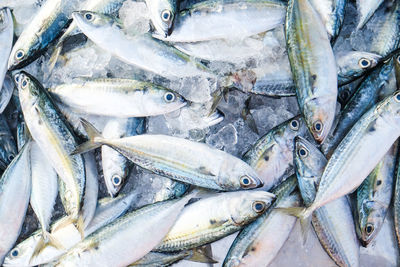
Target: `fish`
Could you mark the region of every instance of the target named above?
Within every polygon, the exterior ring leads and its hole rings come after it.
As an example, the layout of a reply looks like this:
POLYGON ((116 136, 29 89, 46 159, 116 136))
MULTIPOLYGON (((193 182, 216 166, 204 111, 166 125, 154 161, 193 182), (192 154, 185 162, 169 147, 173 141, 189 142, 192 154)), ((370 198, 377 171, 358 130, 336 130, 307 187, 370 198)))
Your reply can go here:
MULTIPOLYGON (((69 155, 76 147, 78 141, 70 127, 51 98, 42 86, 34 77, 23 71, 14 74, 19 76, 18 88, 21 105, 26 124, 33 139, 42 151, 46 151, 44 154, 52 166, 56 171, 59 177, 65 184, 65 195, 60 195, 62 199, 66 200, 64 208, 71 220, 79 224, 80 213, 85 184, 86 175, 84 161, 82 155, 69 155)), ((79 229, 83 230, 80 224, 79 229)))
POLYGON ((17 149, 16 145, 15 140, 11 131, 4 115, 0 113, 0 167, 4 170, 11 162, 14 159, 17 154, 17 149))
POLYGON ((162 185, 160 189, 155 194, 151 202, 153 203, 166 200, 175 198, 180 197, 186 193, 190 186, 190 185, 173 180, 165 177, 160 176, 157 178, 163 179, 162 185))
POLYGON ((184 208, 175 223, 158 246, 152 250, 162 252, 178 251, 192 249, 210 243, 220 239, 239 230, 256 219, 266 211, 274 199, 275 195, 264 191, 240 191, 236 192, 221 193, 202 199, 184 208))
POLYGON ((182 96, 175 92, 166 88, 151 83, 128 79, 110 78, 104 79, 85 80, 78 82, 59 85, 53 88, 49 89, 50 94, 64 104, 70 107, 78 113, 83 113, 121 118, 138 117, 144 117, 162 115, 179 109, 188 103, 182 96), (94 93, 97 97, 92 97, 94 93))
POLYGON ((398 142, 396 142, 360 186, 357 190, 356 199, 357 208, 355 209, 356 227, 357 234, 363 246, 368 246, 377 236, 385 220, 388 209, 391 202, 394 182, 395 167, 398 149, 398 142))
POLYGON ((396 127, 400 121, 400 92, 396 91, 395 93, 381 101, 366 112, 350 130, 337 147, 328 161, 323 173, 321 177, 321 181, 314 201, 308 208, 301 208, 297 207, 284 210, 284 211, 301 219, 303 234, 307 234, 308 223, 308 219, 315 210, 334 200, 339 198, 353 191, 366 179, 369 174, 382 158, 400 135, 400 127, 396 127))
POLYGON ((18 237, 21 230, 28 207, 31 190, 31 179, 30 152, 31 144, 27 143, 12 161, 3 174, 0 180, 0 223, 3 227, 0 227, 1 236, 0 247, 0 264, 2 264, 5 256, 12 248, 18 237))
POLYGON ((317 13, 308 0, 290 0, 288 4, 285 28, 287 47, 288 54, 294 81, 296 86, 296 93, 300 109, 304 117, 308 127, 314 138, 318 143, 323 143, 332 126, 334 118, 338 91, 337 86, 337 69, 335 59, 327 33, 317 13))
POLYGON ((13 94, 14 88, 14 83, 13 83, 11 78, 7 75, 6 75, 3 81, 3 85, 0 91, 0 113, 3 113, 11 99, 13 94))
POLYGON ((164 135, 156 135, 146 134, 116 139, 108 139, 103 137, 90 123, 83 119, 80 120, 89 137, 89 141, 82 144, 71 153, 74 154, 86 152, 102 145, 106 145, 114 149, 139 166, 160 175, 183 182, 206 188, 227 191, 242 189, 252 189, 260 187, 263 185, 255 171, 249 165, 237 158, 225 152, 210 147, 204 144, 180 138, 164 135), (198 155, 204 155, 199 158, 198 155), (175 151, 172 155, 171 151, 175 151))
MULTIPOLYGON (((345 196, 331 202, 315 211, 312 218, 312 224, 319 240, 325 250, 338 266, 360 266, 359 260, 360 256, 358 243, 355 230, 353 217, 348 199, 345 196)), ((296 137, 295 142, 295 151, 296 173, 300 191, 303 201, 306 206, 310 205, 314 200, 321 176, 325 167, 327 160, 321 151, 310 142, 301 137, 296 137)))
POLYGON ((173 30, 169 35, 159 34, 153 34, 153 36, 162 40, 170 42, 194 42, 221 39, 240 39, 273 29, 284 22, 286 6, 283 1, 275 0, 263 0, 259 1, 249 0, 208 0, 204 1, 190 1, 185 5, 180 7, 180 11, 175 18, 173 30))
MULTIPOLYGON (((130 161, 118 152, 107 146, 102 146, 101 149, 102 166, 104 179, 108 192, 111 197, 115 197, 118 193, 124 184, 124 183, 128 177, 132 165, 130 161)), ((145 123, 143 118, 130 118, 128 119, 112 119, 108 121, 103 130, 102 134, 107 138, 117 138, 142 134, 145 130, 145 123)))
POLYGON ((72 248, 64 255, 59 259, 55 266, 72 266, 84 264, 86 266, 126 266, 138 260, 144 256, 163 239, 173 225, 177 218, 188 201, 196 195, 196 192, 178 199, 161 202, 146 206, 133 212, 128 213, 90 235, 72 248), (108 256, 123 251, 118 258, 108 256))
POLYGON ((295 136, 305 136, 310 138, 305 122, 300 116, 296 116, 280 124, 272 129, 258 140, 243 156, 242 159, 252 167, 258 174, 264 184, 263 189, 268 190, 280 183, 283 180, 294 174, 293 152, 294 148, 294 140, 295 136))
MULTIPOLYGON (((34 250, 42 235, 42 230, 40 229, 31 234, 29 237, 17 244, 10 251, 5 258, 3 266, 13 266, 17 267, 24 266, 35 266, 48 263, 58 259, 77 243, 81 240, 81 235, 77 228, 72 223, 68 223, 69 219, 66 215, 53 223, 50 228, 52 236, 58 240, 63 245, 63 249, 58 248, 51 246, 45 246, 38 255, 33 255, 34 250)), ((88 226, 84 230, 84 235, 88 236, 97 230, 113 221, 125 213, 130 206, 134 198, 134 194, 122 195, 112 199, 108 198, 99 199, 94 217, 88 226)))
POLYGON ((296 218, 282 213, 275 209, 277 207, 285 207, 299 204, 300 196, 296 193, 292 194, 297 185, 296 177, 293 175, 270 192, 276 195, 276 199, 269 209, 253 222, 242 229, 230 247, 222 265, 223 267, 244 266, 267 266, 275 257, 287 239, 296 222, 296 218))
POLYGON ((205 65, 193 59, 189 56, 161 41, 154 39, 148 33, 129 36, 125 34, 118 23, 112 17, 102 14, 87 11, 73 12, 73 18, 82 32, 98 46, 124 62, 167 78, 174 78, 198 76, 215 77, 205 65))
POLYGON ((0 65, 0 90, 2 90, 3 84, 8 67, 8 59, 11 52, 12 47, 13 43, 14 27, 13 20, 10 9, 8 7, 0 8, 0 56, 1 60, 0 65))
POLYGON ((23 31, 14 45, 8 60, 8 70, 12 70, 24 67, 32 62, 39 57, 42 52, 54 41, 64 27, 66 27, 70 20, 71 12, 75 9, 78 1, 47 0, 29 24, 23 31))
POLYGON ((171 34, 173 26, 177 11, 177 1, 173 0, 157 0, 159 1, 146 0, 146 5, 149 11, 152 24, 154 27, 157 33, 165 37, 171 34))
POLYGON ((382 0, 357 0, 357 11, 359 15, 359 21, 357 27, 358 30, 362 28, 368 21, 379 7, 384 1, 382 0))
POLYGON ((89 153, 83 154, 86 175, 85 186, 85 190, 83 202, 82 207, 82 214, 83 226, 85 230, 92 220, 95 215, 97 205, 97 201, 99 193, 99 186, 98 179, 99 175, 97 169, 95 159, 93 154, 89 153))

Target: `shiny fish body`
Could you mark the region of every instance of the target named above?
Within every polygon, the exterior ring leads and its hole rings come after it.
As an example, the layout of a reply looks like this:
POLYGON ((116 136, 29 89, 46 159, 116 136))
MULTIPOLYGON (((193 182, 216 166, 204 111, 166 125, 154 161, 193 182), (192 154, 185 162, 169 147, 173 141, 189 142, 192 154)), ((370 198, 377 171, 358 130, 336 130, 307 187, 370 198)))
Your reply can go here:
POLYGON ((188 184, 183 183, 167 178, 163 177, 163 182, 160 190, 157 191, 153 199, 152 198, 152 203, 171 199, 175 198, 180 197, 189 189, 190 185, 188 184))
POLYGON ((159 243, 173 225, 184 206, 193 195, 188 195, 180 199, 171 200, 150 205, 125 215, 90 235, 71 249, 59 260, 56 266, 75 266, 79 265, 90 266, 126 266, 140 259, 159 243), (118 258, 114 257, 118 254, 118 258))
MULTIPOLYGON (((37 231, 14 247, 8 254, 4 262, 4 266, 12 266, 16 267, 25 266, 35 266, 47 263, 56 260, 81 240, 81 236, 76 227, 72 224, 65 224, 69 217, 63 217, 52 224, 51 229, 51 235, 55 238, 64 246, 65 250, 61 250, 51 246, 46 246, 36 256, 32 257, 34 250, 42 236, 42 230, 37 231)), ((94 218, 84 231, 84 236, 87 236, 104 226, 113 221, 124 213, 129 207, 133 199, 133 195, 123 196, 122 195, 114 199, 103 199, 99 201, 94 218)))
POLYGON ((8 68, 8 60, 12 47, 14 31, 13 19, 9 8, 2 8, 0 11, 0 57, 1 61, 0 66, 0 89, 2 88, 4 79, 8 68))
POLYGON ((32 141, 30 159, 31 163, 32 181, 32 191, 30 199, 30 203, 40 223, 43 232, 47 232, 49 228, 50 221, 58 192, 57 174, 47 159, 43 154, 38 145, 32 141))
MULTIPOLYGON (((313 226, 318 238, 326 251, 338 266, 359 266, 359 245, 355 233, 353 217, 347 197, 342 197, 322 207, 314 212, 312 219, 313 226)), ((320 179, 327 161, 324 155, 312 144, 301 137, 297 137, 295 153, 296 171, 300 190, 305 206, 310 205, 314 200, 320 179)))
POLYGON ((63 104, 67 105, 79 113, 85 113, 97 115, 125 118, 132 117, 142 117, 162 115, 176 110, 186 105, 186 101, 178 94, 166 88, 149 83, 135 80, 113 78, 115 79, 103 79, 91 80, 61 85, 49 90, 51 94, 58 98, 63 104))
POLYGON ((363 245, 366 246, 377 236, 383 224, 391 201, 394 183, 395 168, 398 146, 398 142, 396 142, 365 180, 357 190, 357 199, 356 197, 357 209, 355 210, 356 226, 357 234, 363 245))
POLYGON ((270 130, 267 134, 260 138, 243 156, 243 160, 251 166, 257 172, 264 184, 264 189, 268 190, 280 182, 294 173, 293 157, 294 141, 295 136, 308 136, 308 131, 303 119, 299 116, 298 116, 286 121, 270 130))
POLYGON ((96 211, 98 195, 99 187, 98 177, 99 177, 96 164, 94 155, 90 153, 87 153, 83 155, 85 167, 86 174, 85 187, 85 191, 82 208, 82 213, 84 228, 86 228, 94 217, 96 211))
MULTIPOLYGON (((109 194, 112 197, 116 196, 124 184, 129 174, 130 169, 132 165, 130 161, 118 152, 111 148, 106 146, 102 146, 101 149, 102 166, 105 183, 109 194)), ((108 121, 103 130, 103 135, 107 138, 117 138, 141 134, 145 131, 144 118, 129 118, 127 119, 112 119, 108 121)))
POLYGON ((281 207, 294 206, 299 204, 300 197, 296 194, 290 195, 298 184, 294 175, 285 181, 275 189, 272 192, 276 195, 276 199, 272 206, 262 215, 249 225, 242 229, 231 246, 226 256, 222 266, 226 267, 247 266, 267 266, 277 254, 287 239, 296 222, 296 218, 287 215, 274 209, 276 207, 281 207))
POLYGON ((231 192, 218 194, 198 201, 186 207, 182 212, 173 226, 163 240, 154 250, 164 252, 177 251, 195 248, 218 240, 232 233, 237 231, 257 218, 271 205, 274 195, 270 193, 262 191, 239 192, 231 192), (256 210, 255 206, 258 202, 263 207, 256 210))
POLYGON ((394 228, 396 236, 398 247, 400 247, 400 167, 399 160, 400 162, 400 157, 398 157, 397 160, 396 168, 395 173, 395 184, 393 200, 393 204, 394 222, 394 228))
POLYGON ((78 26, 84 34, 101 48, 109 52, 114 56, 127 63, 168 78, 199 76, 205 75, 210 76, 203 64, 194 61, 187 55, 161 41, 153 39, 149 34, 144 34, 133 36, 127 36, 111 17, 91 12, 82 12, 73 12, 73 17, 78 26), (87 20, 89 14, 90 21, 87 20))
POLYGON ((17 154, 17 150, 15 141, 8 124, 4 115, 0 114, 0 166, 3 170, 4 169, 9 165, 16 155, 17 154))
POLYGON ((335 40, 338 35, 344 19, 345 8, 347 0, 310 0, 310 2, 319 15, 322 21, 331 40, 335 40))
POLYGON ((146 5, 149 11, 152 24, 156 30, 159 35, 167 37, 166 36, 170 35, 176 15, 177 9, 177 1, 173 0, 156 0, 158 1, 150 0, 146 0, 146 5))
POLYGON ((184 6, 182 11, 176 15, 173 31, 169 36, 165 36, 155 35, 156 38, 171 42, 194 42, 218 39, 240 39, 273 29, 284 22, 286 6, 283 1, 273 0, 263 0, 259 1, 249 0, 208 0, 184 6))
POLYGON ((24 30, 14 45, 9 58, 8 65, 9 70, 20 68, 30 63, 38 57, 43 50, 47 48, 50 43, 59 35, 61 31, 67 24, 70 18, 69 17, 71 13, 75 8, 77 1, 47 0, 29 24, 24 30))
POLYGON ((324 141, 329 132, 333 122, 336 108, 337 91, 337 69, 333 52, 325 29, 318 15, 308 0, 290 0, 288 6, 286 24, 286 38, 288 55, 296 87, 296 93, 300 108, 310 131, 313 135, 315 140, 321 143, 324 141))
POLYGON ((371 46, 369 50, 370 52, 386 56, 397 48, 398 48, 400 40, 400 1, 393 1, 393 5, 390 6, 380 20, 372 26, 376 28, 375 33, 371 41, 371 46))
POLYGON ((30 133, 37 144, 42 151, 46 151, 44 154, 66 186, 65 195, 61 197, 67 200, 64 207, 66 211, 71 217, 72 220, 77 220, 81 205, 85 186, 85 172, 84 161, 82 155, 70 155, 77 145, 75 136, 48 94, 35 78, 24 72, 18 72, 19 81, 18 88, 23 114, 30 133))
POLYGON ((372 16, 379 7, 383 2, 383 0, 357 0, 357 9, 359 16, 359 22, 357 26, 357 29, 361 29, 365 24, 372 16))
POLYGON ((309 217, 313 211, 322 206, 349 193, 354 190, 359 186, 378 163, 400 135, 400 127, 398 126, 400 122, 400 92, 396 92, 371 108, 370 110, 365 113, 346 135, 331 156, 324 170, 318 190, 314 201, 310 207, 302 211, 299 215, 303 219, 309 217))
POLYGON ((351 98, 340 113, 339 116, 339 122, 335 129, 329 135, 326 141, 322 146, 322 152, 326 155, 330 155, 338 145, 351 128, 370 107, 379 101, 379 96, 378 92, 387 85, 387 82, 393 69, 393 62, 391 59, 389 62, 372 71, 362 82, 356 92, 351 98))
POLYGON ((0 180, 0 226, 0 234, 1 238, 0 245, 0 263, 2 263, 5 256, 13 246, 18 237, 21 230, 22 226, 28 206, 31 189, 31 171, 29 158, 30 156, 30 144, 26 144, 19 154, 15 158, 4 172, 0 180))
POLYGON ((165 253, 151 252, 146 255, 142 258, 134 263, 129 265, 130 266, 143 267, 141 266, 152 267, 158 267, 169 266, 173 263, 183 259, 189 258, 191 255, 192 251, 179 251, 181 252, 169 253, 165 253))
POLYGON ((9 76, 5 76, 3 83, 3 86, 0 91, 0 113, 3 113, 6 108, 12 97, 13 93, 15 87, 14 84, 9 76))

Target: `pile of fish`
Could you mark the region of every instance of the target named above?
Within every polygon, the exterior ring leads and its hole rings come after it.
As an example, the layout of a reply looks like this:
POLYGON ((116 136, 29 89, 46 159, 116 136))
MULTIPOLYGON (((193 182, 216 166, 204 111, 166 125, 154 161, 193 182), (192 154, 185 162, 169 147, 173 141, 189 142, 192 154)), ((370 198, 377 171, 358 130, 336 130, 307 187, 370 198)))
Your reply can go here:
MULTIPOLYGON (((182 260, 217 266, 269 266, 293 234, 297 220, 301 226, 301 244, 296 250, 306 250, 312 230, 328 256, 339 266, 361 266, 360 248, 372 245, 386 222, 395 221, 389 232, 400 242, 400 161, 398 145, 400 130, 400 0, 215 0, 147 0, 143 3, 127 0, 0 0, 0 205, 0 263, 5 266, 168 266, 182 260), (210 244, 236 233, 233 243, 225 243, 225 255, 213 255, 210 244)), ((303 263, 291 254, 293 260, 308 266, 323 266, 320 262, 303 263)))

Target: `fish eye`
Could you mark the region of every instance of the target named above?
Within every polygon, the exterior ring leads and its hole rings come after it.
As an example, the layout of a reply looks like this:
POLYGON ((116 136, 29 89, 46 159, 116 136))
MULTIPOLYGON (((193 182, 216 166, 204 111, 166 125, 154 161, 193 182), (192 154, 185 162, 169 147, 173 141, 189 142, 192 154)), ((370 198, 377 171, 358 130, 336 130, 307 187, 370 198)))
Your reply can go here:
POLYGON ((26 55, 25 54, 23 50, 18 50, 15 55, 15 58, 18 60, 24 59, 22 58, 26 55))
POLYGON ((29 81, 29 78, 26 78, 22 81, 21 86, 24 90, 27 86, 29 81))
POLYGON ((163 10, 161 13, 161 17, 164 22, 168 22, 172 20, 172 12, 169 10, 163 10))
POLYGON ((14 77, 14 81, 16 82, 17 85, 19 82, 19 78, 20 74, 16 74, 14 77))
POLYGON ((341 95, 343 100, 347 99, 349 97, 349 93, 348 90, 343 90, 345 91, 342 91, 341 95))
POLYGON ((293 130, 297 131, 299 128, 299 122, 296 120, 292 120, 290 123, 290 128, 293 130))
POLYGON ((371 61, 365 58, 361 58, 359 61, 359 66, 362 68, 367 68, 371 66, 371 61))
POLYGON ((173 102, 175 99, 175 95, 173 93, 169 92, 167 92, 166 94, 165 92, 164 99, 167 103, 173 102))
POLYGON ((309 153, 307 149, 303 147, 301 147, 298 151, 298 155, 303 158, 307 157, 309 153))
POLYGON ((323 127, 323 126, 322 122, 318 120, 319 121, 314 122, 313 126, 313 130, 318 133, 320 133, 322 131, 323 127))
POLYGON ((399 92, 395 94, 394 97, 394 98, 396 102, 400 102, 400 92, 399 92))
POLYGON ((19 254, 19 249, 18 248, 14 248, 11 252, 12 257, 17 257, 19 254))
POLYGON ((250 186, 252 182, 250 178, 247 176, 242 176, 240 179, 240 183, 242 187, 246 187, 250 186))
POLYGON ((396 61, 400 64, 400 54, 396 57, 396 61))
POLYGON ((14 158, 14 155, 12 154, 11 153, 8 157, 8 158, 11 162, 14 158))
POLYGON ((374 229, 374 225, 370 223, 368 223, 365 228, 365 232, 369 235, 373 233, 374 229))
POLYGON ((112 177, 112 182, 114 186, 119 186, 121 184, 122 180, 119 176, 116 175, 112 177))
POLYGON ((85 19, 89 21, 93 20, 93 15, 90 13, 85 13, 84 18, 85 16, 85 19))
POLYGON ((253 203, 252 206, 253 210, 258 213, 260 213, 264 211, 266 207, 265 203, 260 201, 257 201, 253 203))

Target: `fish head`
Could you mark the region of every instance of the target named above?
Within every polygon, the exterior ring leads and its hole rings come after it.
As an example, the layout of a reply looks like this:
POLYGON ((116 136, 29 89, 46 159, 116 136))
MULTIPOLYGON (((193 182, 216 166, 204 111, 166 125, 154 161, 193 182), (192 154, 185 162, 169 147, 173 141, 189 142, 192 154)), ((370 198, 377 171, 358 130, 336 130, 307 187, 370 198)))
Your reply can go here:
POLYGON ((8 61, 8 69, 9 71, 26 66, 28 64, 33 60, 33 55, 38 53, 40 49, 40 42, 38 38, 31 38, 29 39, 24 36, 26 35, 21 34, 17 41, 14 45, 10 54, 8 61))
POLYGON ((356 78, 366 71, 371 69, 375 67, 378 63, 381 60, 382 56, 372 53, 361 51, 352 51, 341 54, 338 54, 337 59, 338 75, 349 79, 356 78))
POLYGON ((241 226, 245 225, 252 221, 265 212, 271 204, 274 199, 275 199, 275 195, 271 193, 264 191, 259 190, 255 191, 231 192, 236 197, 231 197, 229 202, 229 206, 231 218, 236 225, 241 226))
POLYGON ((359 212, 358 222, 359 226, 357 230, 360 240, 365 247, 375 238, 379 231, 384 221, 386 214, 387 207, 383 207, 382 204, 377 201, 364 201, 359 212))
POLYGON ((400 127, 400 90, 398 90, 381 102, 378 105, 375 110, 375 112, 385 119, 386 123, 390 123, 394 127, 400 127))
POLYGON ((32 266, 37 264, 32 265, 33 261, 31 263, 31 258, 34 252, 34 250, 37 244, 40 240, 41 239, 41 235, 39 232, 38 234, 34 234, 30 237, 16 245, 14 248, 9 251, 4 260, 3 265, 4 266, 32 266))
POLYGON ((94 29, 102 28, 106 26, 111 26, 115 24, 118 24, 114 18, 108 15, 89 11, 77 11, 72 13, 72 15, 73 19, 80 29, 85 33, 94 29))
POLYGON ((151 21, 158 34, 163 35, 161 36, 166 37, 171 34, 176 11, 176 1, 170 0, 156 0, 158 1, 150 0, 146 0, 146 4, 149 10, 151 18, 151 21))
POLYGON ((23 71, 18 71, 20 72, 13 73, 13 78, 16 85, 17 87, 22 107, 23 106, 32 108, 35 107, 38 102, 40 93, 40 84, 34 77, 27 73, 23 71))
POLYGON ((256 172, 248 165, 242 161, 235 163, 231 161, 226 170, 230 178, 229 181, 231 183, 229 186, 236 190, 239 189, 247 190, 248 189, 253 189, 261 187, 264 185, 262 181, 256 172))
POLYGON ((151 110, 155 114, 163 114, 171 112, 179 109, 185 106, 187 102, 181 95, 171 90, 156 86, 152 85, 144 88, 144 98, 148 99, 147 104, 144 104, 143 109, 147 109, 151 110))

